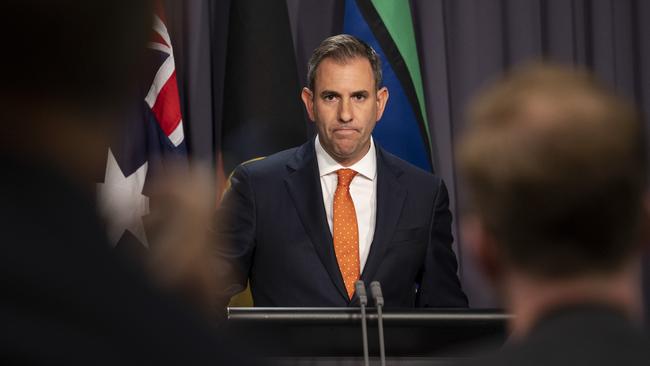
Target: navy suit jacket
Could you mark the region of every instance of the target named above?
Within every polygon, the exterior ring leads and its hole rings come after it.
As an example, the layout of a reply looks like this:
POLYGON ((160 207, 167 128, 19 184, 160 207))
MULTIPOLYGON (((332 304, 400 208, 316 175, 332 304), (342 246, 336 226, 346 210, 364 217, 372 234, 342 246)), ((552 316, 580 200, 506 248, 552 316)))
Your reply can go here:
MULTIPOLYGON (((231 188, 226 192, 219 211, 217 231, 221 245, 218 251, 221 262, 220 281, 224 284, 223 303, 235 292, 244 289, 249 279, 255 306, 274 307, 342 307, 358 305, 357 297, 348 298, 334 252, 331 232, 327 223, 314 144, 312 140, 299 147, 283 151, 263 159, 240 165, 231 176, 231 188)), ((467 298, 461 289, 457 274, 457 262, 452 247, 451 214, 448 208, 448 193, 441 179, 394 156, 377 146, 377 209, 375 231, 368 258, 361 275, 364 282, 381 281, 386 307, 467 307, 467 298)))

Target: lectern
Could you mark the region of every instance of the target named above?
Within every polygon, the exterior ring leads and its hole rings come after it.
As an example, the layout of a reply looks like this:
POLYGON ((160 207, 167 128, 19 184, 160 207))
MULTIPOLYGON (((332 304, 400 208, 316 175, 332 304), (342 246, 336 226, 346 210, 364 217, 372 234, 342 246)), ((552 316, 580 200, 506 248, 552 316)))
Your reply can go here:
MULTIPOLYGON (((251 350, 268 359, 272 364, 285 365, 363 365, 361 318, 359 308, 228 308, 228 319, 224 325, 227 334, 244 340, 251 350)), ((495 310, 447 309, 386 309, 383 316, 387 361, 387 365, 443 365, 459 357, 466 357, 467 346, 482 339, 491 339, 490 345, 497 347, 505 340, 508 315, 495 310)), ((379 353, 377 326, 377 314, 374 308, 368 308, 368 330, 370 355, 375 357, 374 365, 379 353)))

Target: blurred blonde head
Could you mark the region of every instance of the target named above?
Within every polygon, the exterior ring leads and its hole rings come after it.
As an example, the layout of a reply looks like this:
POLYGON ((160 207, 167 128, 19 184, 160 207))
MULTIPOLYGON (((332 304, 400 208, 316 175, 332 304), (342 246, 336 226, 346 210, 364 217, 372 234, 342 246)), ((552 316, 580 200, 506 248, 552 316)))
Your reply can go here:
POLYGON ((595 272, 604 273, 619 269, 637 246, 642 216, 646 174, 646 161, 640 121, 632 105, 606 88, 586 71, 551 65, 534 65, 517 70, 480 93, 470 107, 467 127, 459 142, 457 154, 459 166, 470 197, 470 210, 494 239, 506 264, 526 273, 544 278, 567 278, 595 272))

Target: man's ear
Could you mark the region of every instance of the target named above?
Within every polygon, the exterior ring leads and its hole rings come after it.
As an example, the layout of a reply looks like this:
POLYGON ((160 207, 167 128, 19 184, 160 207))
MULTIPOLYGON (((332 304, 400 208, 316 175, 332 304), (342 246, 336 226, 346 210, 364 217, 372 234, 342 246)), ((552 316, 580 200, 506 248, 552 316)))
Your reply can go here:
POLYGON ((473 215, 463 217, 462 224, 462 231, 464 242, 468 247, 473 261, 477 264, 481 271, 493 285, 498 285, 501 279, 504 270, 503 265, 504 264, 502 254, 497 242, 493 235, 488 231, 480 217, 473 215))
POLYGON ((301 92, 301 98, 305 106, 305 108, 309 117, 311 121, 315 121, 315 117, 313 107, 314 106, 313 93, 309 88, 305 87, 304 87, 301 92))
POLYGON ((385 109, 385 107, 389 97, 389 93, 387 88, 385 87, 381 87, 377 92, 377 112, 376 121, 379 121, 381 118, 385 109))

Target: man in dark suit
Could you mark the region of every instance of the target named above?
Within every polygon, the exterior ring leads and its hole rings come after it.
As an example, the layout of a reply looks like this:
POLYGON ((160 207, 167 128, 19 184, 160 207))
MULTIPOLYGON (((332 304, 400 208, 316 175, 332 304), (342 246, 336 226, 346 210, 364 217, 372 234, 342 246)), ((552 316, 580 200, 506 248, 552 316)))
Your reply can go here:
POLYGON ((640 258, 648 237, 647 163, 641 124, 632 106, 606 89, 585 72, 550 66, 537 66, 516 72, 486 91, 474 104, 470 114, 470 125, 460 141, 459 162, 472 202, 470 214, 463 218, 465 235, 484 271, 497 287, 506 307, 514 316, 510 324, 511 338, 502 350, 476 363, 482 365, 650 365, 650 343, 641 330, 640 258))
POLYGON ((381 281, 387 307, 463 307, 468 305, 456 274, 457 264, 452 247, 451 216, 447 191, 441 179, 401 160, 379 147, 371 137, 372 130, 381 117, 388 98, 388 90, 381 86, 381 68, 378 56, 372 48, 352 36, 338 35, 327 39, 313 52, 308 69, 309 86, 303 89, 302 98, 310 118, 315 124, 318 134, 302 146, 277 153, 264 159, 244 164, 235 170, 220 210, 219 239, 231 244, 219 250, 223 262, 221 282, 233 284, 222 295, 224 302, 235 292, 244 288, 249 279, 255 306, 334 307, 355 304, 354 280, 381 281))

